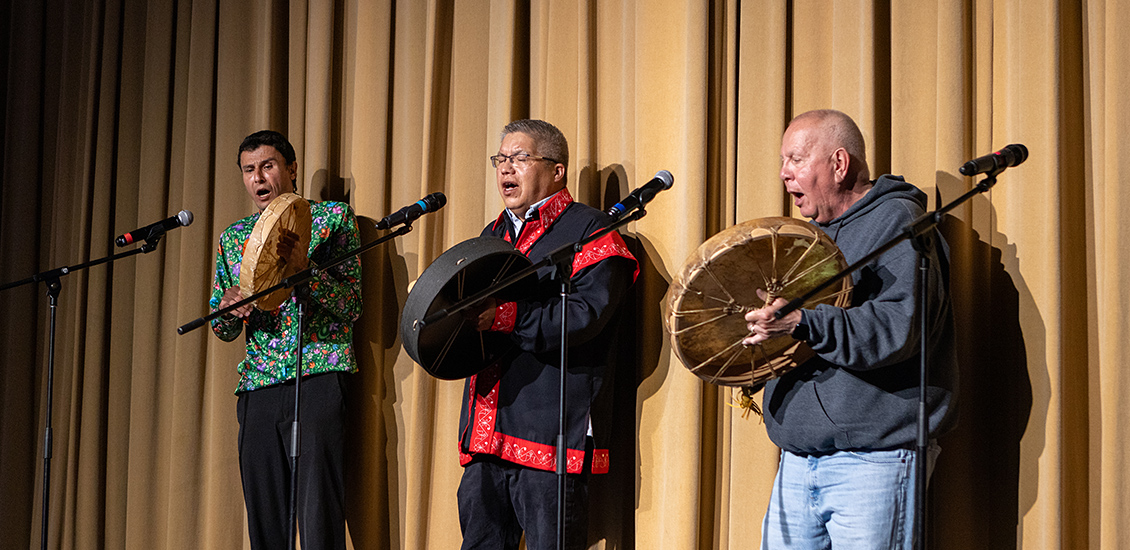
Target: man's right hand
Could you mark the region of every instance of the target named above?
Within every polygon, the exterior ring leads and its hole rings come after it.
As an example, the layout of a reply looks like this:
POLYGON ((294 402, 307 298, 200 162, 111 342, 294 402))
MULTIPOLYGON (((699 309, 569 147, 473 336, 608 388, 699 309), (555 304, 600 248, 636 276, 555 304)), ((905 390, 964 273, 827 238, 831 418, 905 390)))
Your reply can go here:
MULTIPOLYGON (((225 290, 220 302, 218 309, 223 309, 243 299, 238 287, 231 287, 225 290)), ((227 313, 238 318, 245 318, 249 316, 254 307, 250 302, 227 313)))

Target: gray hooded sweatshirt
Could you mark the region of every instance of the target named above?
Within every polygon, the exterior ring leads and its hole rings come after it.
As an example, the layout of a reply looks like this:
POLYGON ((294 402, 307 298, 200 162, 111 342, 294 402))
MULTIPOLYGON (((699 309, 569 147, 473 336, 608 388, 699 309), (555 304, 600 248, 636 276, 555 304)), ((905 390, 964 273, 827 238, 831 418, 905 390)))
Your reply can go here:
MULTIPOLYGON (((818 356, 766 385, 763 406, 769 438, 782 449, 799 454, 822 454, 842 450, 881 450, 915 445, 919 371, 919 331, 915 290, 919 259, 910 241, 902 242, 852 275, 853 290, 851 307, 846 309, 825 305, 801 312, 808 335, 806 340, 818 356)), ((885 175, 876 180, 868 193, 837 218, 827 223, 814 223, 835 241, 850 265, 903 231, 904 226, 924 213, 927 195, 898 176, 885 175)), ((950 429, 956 418, 957 371, 952 310, 948 296, 948 248, 936 229, 930 234, 929 319, 928 353, 930 376, 927 392, 927 412, 931 439, 950 429)))

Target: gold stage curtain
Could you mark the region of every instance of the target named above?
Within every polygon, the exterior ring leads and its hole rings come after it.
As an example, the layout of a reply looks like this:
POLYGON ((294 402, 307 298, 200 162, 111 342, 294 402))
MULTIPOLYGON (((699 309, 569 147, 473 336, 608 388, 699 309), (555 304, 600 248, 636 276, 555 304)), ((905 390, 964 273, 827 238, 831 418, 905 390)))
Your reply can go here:
MULTIPOLYGON (((702 383, 674 359, 660 323, 659 303, 673 274, 704 239, 737 222, 762 216, 796 215, 777 177, 779 137, 792 115, 827 106, 853 115, 864 131, 872 173, 897 172, 924 189, 936 208, 978 183, 957 173, 961 162, 1016 142, 1029 147, 1028 162, 1002 173, 996 186, 953 211, 943 226, 953 254, 952 284, 962 365, 960 426, 947 437, 931 485, 929 524, 933 548, 1120 548, 1130 516, 1126 453, 1130 432, 1130 324, 1123 313, 1130 296, 1130 226, 1120 223, 1129 173, 1128 118, 1130 8, 1118 0, 751 1, 363 0, 14 0, 0 7, 3 131, 0 135, 0 283, 110 255, 113 236, 188 209, 194 225, 170 232, 156 251, 62 276, 55 347, 48 548, 235 548, 247 546, 236 453, 235 368, 244 350, 199 330, 178 337, 176 327, 206 314, 218 234, 230 223, 252 212, 234 160, 241 137, 267 127, 287 133, 299 152, 300 192, 310 199, 347 200, 359 215, 364 242, 380 236, 372 222, 432 191, 446 192, 448 207, 418 220, 412 233, 363 257, 365 310, 354 339, 361 365, 350 395, 348 527, 352 548, 450 549, 458 546, 456 430, 462 383, 435 380, 411 362, 398 341, 399 313, 411 283, 444 249, 474 236, 502 210, 487 156, 497 151, 501 126, 514 118, 543 118, 560 126, 572 145, 569 188, 578 199, 602 208, 667 168, 677 179, 624 234, 643 264, 624 316, 612 474, 593 478, 592 548, 744 549, 756 546, 778 455, 758 420, 743 420, 727 405, 729 391, 702 383)), ((47 385, 49 299, 41 282, 1 292, 0 458, 3 548, 39 548, 47 385)))

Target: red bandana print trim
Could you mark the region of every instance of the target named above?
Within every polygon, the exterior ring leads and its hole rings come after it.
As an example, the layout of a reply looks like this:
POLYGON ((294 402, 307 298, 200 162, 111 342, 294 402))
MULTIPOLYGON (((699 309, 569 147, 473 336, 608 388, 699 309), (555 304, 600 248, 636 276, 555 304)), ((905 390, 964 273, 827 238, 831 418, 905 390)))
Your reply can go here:
POLYGON ((509 333, 513 332, 516 322, 516 302, 507 302, 498 305, 496 309, 494 322, 489 330, 498 332, 509 333))
POLYGON ((476 411, 469 449, 473 452, 483 452, 493 454, 497 453, 495 444, 492 437, 495 431, 495 422, 497 411, 497 398, 498 394, 500 369, 492 366, 478 382, 491 389, 485 395, 481 395, 476 392, 476 411))
POLYGON ((524 255, 528 255, 528 251, 544 233, 546 228, 552 225, 573 200, 567 188, 563 189, 555 194, 544 204, 538 210, 539 214, 538 218, 525 222, 516 248, 524 255))
MULTIPOLYGON (((483 453, 493 455, 509 462, 536 469, 547 471, 556 471, 556 446, 536 443, 502 434, 496 434, 492 446, 497 452, 483 453)), ((566 472, 574 474, 582 472, 584 466, 585 452, 567 448, 566 472)), ((473 459, 473 454, 460 452, 460 464, 464 466, 473 459)), ((607 451, 604 453, 604 471, 598 471, 594 462, 592 474, 607 473, 607 451)), ((594 452, 594 461, 597 456, 594 452)))
MULTIPOLYGON (((469 384, 471 391, 469 409, 474 411, 474 415, 467 429, 471 432, 469 436, 468 447, 470 453, 483 453, 496 455, 500 453, 498 443, 494 441, 497 400, 501 370, 496 364, 471 377, 469 384), (481 387, 489 387, 489 391, 484 395, 477 390, 481 387)), ((471 457, 460 450, 461 464, 465 464, 471 457)))
POLYGON ((608 473, 610 466, 610 457, 608 449, 595 449, 593 453, 591 469, 591 473, 596 474, 604 474, 608 473))
MULTIPOLYGON (((552 471, 556 470, 556 450, 555 446, 536 443, 500 434, 499 438, 502 443, 502 453, 500 458, 514 463, 541 470, 552 471)), ((572 449, 567 449, 566 473, 581 473, 584 465, 584 452, 572 449)))
MULTIPOLYGON (((593 265, 609 257, 620 256, 634 261, 636 260, 629 250, 621 235, 617 232, 613 231, 584 246, 581 251, 575 255, 573 262, 573 270, 571 276, 575 276, 578 272, 586 267, 593 265)), ((639 272, 639 265, 636 261, 636 268, 633 275, 634 282, 639 272)))
MULTIPOLYGON (((471 377, 470 381, 473 418, 468 426, 468 452, 460 451, 460 465, 467 465, 475 454, 486 454, 499 457, 510 462, 542 470, 552 471, 556 469, 556 447, 529 441, 497 432, 496 428, 500 367, 492 366, 471 377), (481 387, 490 387, 485 395, 477 390, 481 387)), ((585 452, 568 448, 566 469, 567 473, 580 473, 584 466, 585 452)), ((607 450, 596 450, 594 454, 593 473, 606 473, 608 469, 608 459, 607 450)))

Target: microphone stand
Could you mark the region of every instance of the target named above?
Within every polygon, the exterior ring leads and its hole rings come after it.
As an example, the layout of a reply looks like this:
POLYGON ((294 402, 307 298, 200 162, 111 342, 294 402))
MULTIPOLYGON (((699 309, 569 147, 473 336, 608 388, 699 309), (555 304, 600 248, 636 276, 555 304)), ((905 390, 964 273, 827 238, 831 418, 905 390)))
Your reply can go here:
POLYGON ((47 549, 48 531, 50 469, 52 456, 52 440, 53 374, 54 368, 58 297, 61 290, 60 278, 65 275, 100 264, 109 263, 127 257, 156 250, 164 231, 159 231, 149 235, 142 246, 125 252, 115 254, 73 266, 65 266, 42 272, 27 278, 0 286, 0 291, 36 282, 44 282, 49 300, 49 327, 46 396, 44 442, 42 503, 41 514, 41 549, 47 549))
POLYGON ((424 325, 441 320, 458 313, 534 274, 543 267, 554 266, 554 277, 560 282, 561 312, 559 406, 559 430, 556 442, 556 473, 558 477, 557 498, 557 549, 563 550, 565 546, 565 529, 567 454, 567 408, 566 383, 568 341, 567 318, 568 299, 571 292, 571 274, 574 255, 582 250, 584 246, 629 223, 645 216, 646 212, 642 204, 637 210, 617 218, 612 223, 575 243, 564 245, 549 253, 539 261, 518 271, 506 278, 452 305, 429 314, 420 323, 424 325))
POLYGON ((996 182, 996 176, 1007 167, 999 167, 985 173, 985 178, 972 189, 935 211, 925 213, 908 224, 902 232, 805 294, 792 300, 774 313, 775 319, 781 319, 840 280, 874 260, 904 240, 910 240, 919 257, 919 274, 915 287, 919 321, 920 358, 915 465, 916 473, 915 485, 916 509, 914 530, 917 548, 923 549, 927 548, 926 533, 926 503, 928 426, 926 408, 928 376, 928 309, 927 280, 930 266, 929 253, 932 245, 926 233, 940 225, 943 215, 978 194, 988 191, 996 182))
POLYGON ((292 294, 296 300, 297 333, 294 411, 294 419, 291 426, 290 449, 289 455, 291 471, 290 480, 290 492, 288 500, 288 535, 289 547, 293 550, 296 546, 298 476, 300 449, 300 389, 302 376, 303 350, 302 340, 304 335, 306 307, 306 284, 310 279, 318 277, 322 273, 380 244, 412 231, 411 219, 398 229, 329 261, 319 266, 309 267, 290 276, 270 287, 208 315, 185 324, 177 329, 179 335, 185 334, 220 316, 278 290, 285 289, 293 289, 292 294))

